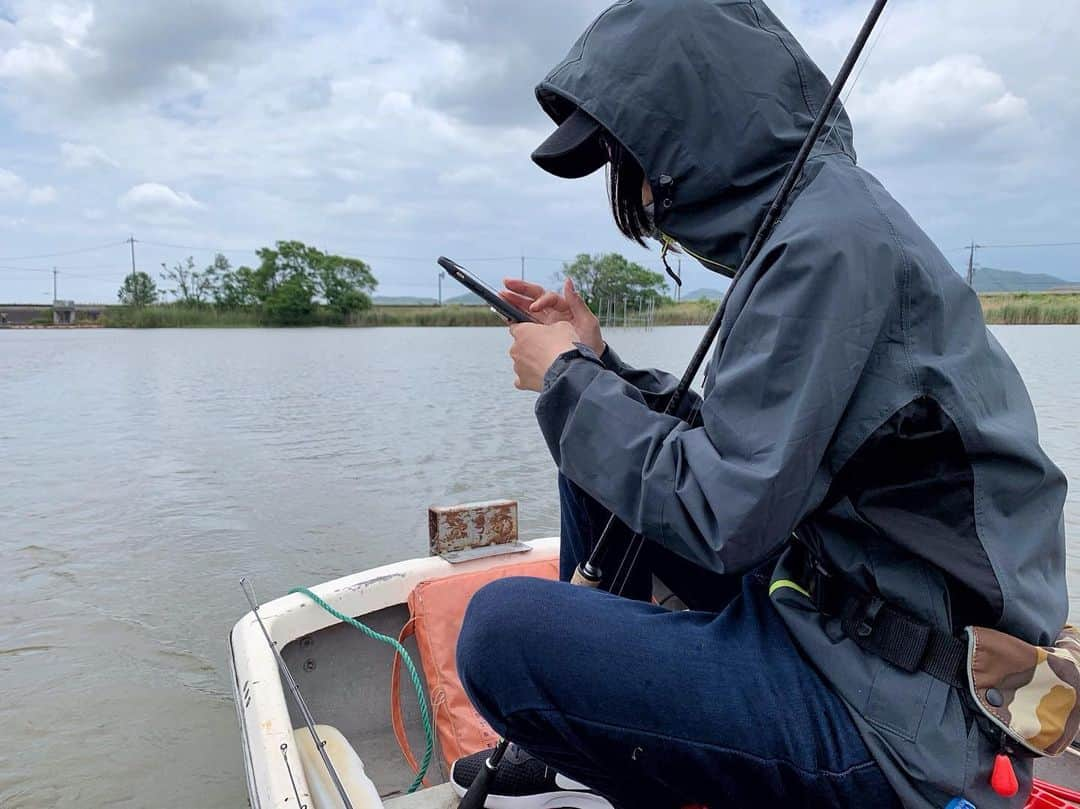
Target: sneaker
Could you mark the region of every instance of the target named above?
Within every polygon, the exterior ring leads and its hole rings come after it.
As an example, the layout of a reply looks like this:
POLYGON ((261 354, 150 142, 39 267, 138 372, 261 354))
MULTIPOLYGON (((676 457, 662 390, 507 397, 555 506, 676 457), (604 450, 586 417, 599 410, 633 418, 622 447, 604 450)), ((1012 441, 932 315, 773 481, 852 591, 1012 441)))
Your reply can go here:
MULTIPOLYGON (((500 762, 488 797, 484 805, 489 809, 613 809, 612 804, 586 786, 558 773, 512 743, 500 762)), ((489 749, 458 759, 451 767, 450 780, 453 788, 459 797, 464 795, 493 751, 489 749)))

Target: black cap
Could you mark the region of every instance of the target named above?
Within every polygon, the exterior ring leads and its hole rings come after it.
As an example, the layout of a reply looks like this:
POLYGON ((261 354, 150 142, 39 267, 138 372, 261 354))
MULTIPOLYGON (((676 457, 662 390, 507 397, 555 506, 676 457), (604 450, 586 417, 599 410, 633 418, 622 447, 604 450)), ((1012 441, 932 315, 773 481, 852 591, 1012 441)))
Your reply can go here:
POLYGON ((589 175, 604 165, 609 159, 606 149, 601 141, 602 128, 598 122, 581 109, 576 109, 532 154, 533 161, 544 170, 563 178, 579 178, 589 175))

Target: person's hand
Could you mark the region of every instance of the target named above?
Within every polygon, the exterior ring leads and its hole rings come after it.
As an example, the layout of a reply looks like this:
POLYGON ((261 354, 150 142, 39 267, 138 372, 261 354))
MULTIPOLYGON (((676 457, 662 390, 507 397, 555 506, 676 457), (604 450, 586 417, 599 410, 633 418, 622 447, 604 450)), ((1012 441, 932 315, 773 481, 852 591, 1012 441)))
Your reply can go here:
POLYGON ((598 320, 578 293, 570 279, 566 279, 562 294, 552 291, 545 291, 542 286, 522 280, 506 278, 504 284, 506 288, 499 293, 502 298, 513 305, 530 313, 541 323, 549 325, 560 322, 569 322, 579 336, 578 342, 584 343, 600 356, 605 348, 598 320))
POLYGON ((580 338, 569 321, 563 320, 548 325, 536 323, 516 323, 509 326, 513 341, 509 353, 512 359, 515 376, 514 386, 519 389, 541 391, 545 374, 559 355, 574 348, 574 342, 581 342, 580 338))

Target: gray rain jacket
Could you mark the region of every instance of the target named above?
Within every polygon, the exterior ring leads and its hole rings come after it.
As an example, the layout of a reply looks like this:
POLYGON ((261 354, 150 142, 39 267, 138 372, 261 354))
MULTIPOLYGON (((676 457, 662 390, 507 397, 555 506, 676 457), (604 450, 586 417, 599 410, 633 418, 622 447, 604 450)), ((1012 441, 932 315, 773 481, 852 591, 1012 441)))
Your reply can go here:
MULTIPOLYGON (((707 369, 699 427, 655 411, 676 380, 657 371, 633 371, 608 352, 602 359, 583 349, 563 355, 548 371, 535 413, 558 468, 636 531, 701 565, 722 572, 745 571, 784 547, 795 529, 813 538, 835 569, 927 622, 954 633, 967 622, 994 627, 1034 643, 1052 643, 1066 617, 1063 514, 1066 480, 1040 449, 1032 406, 1015 367, 984 325, 977 297, 900 205, 856 162, 849 119, 842 113, 829 139, 822 137, 782 219, 752 266, 731 290, 719 341, 707 369)), ((540 103, 557 123, 580 105, 634 153, 656 191, 657 225, 712 269, 737 266, 827 92, 828 81, 778 19, 759 0, 625 0, 604 11, 536 90, 540 103)), ((771 593, 795 640, 849 707, 862 736, 907 807, 943 807, 952 796, 965 795, 982 809, 1020 804, 1031 774, 1030 763, 1017 763, 1022 793, 1010 802, 991 792, 988 781, 995 748, 969 719, 958 691, 924 673, 909 674, 863 651, 800 593, 790 547, 777 564, 771 593)))

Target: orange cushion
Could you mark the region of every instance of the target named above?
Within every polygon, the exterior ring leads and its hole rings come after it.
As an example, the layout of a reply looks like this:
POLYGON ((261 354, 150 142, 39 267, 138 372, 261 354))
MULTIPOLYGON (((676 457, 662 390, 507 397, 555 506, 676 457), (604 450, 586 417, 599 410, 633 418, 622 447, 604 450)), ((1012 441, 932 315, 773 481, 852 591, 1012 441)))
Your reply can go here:
MULTIPOLYGON (((456 665, 456 644, 467 606, 474 593, 490 581, 511 576, 528 576, 550 579, 558 578, 558 559, 550 558, 537 561, 514 562, 494 568, 421 582, 411 592, 408 601, 412 618, 402 633, 403 637, 414 631, 429 692, 436 732, 443 758, 449 765, 459 758, 495 746, 498 736, 472 706, 458 677, 456 665)), ((395 686, 394 691, 395 729, 406 757, 415 768, 415 761, 404 738, 395 686)))

